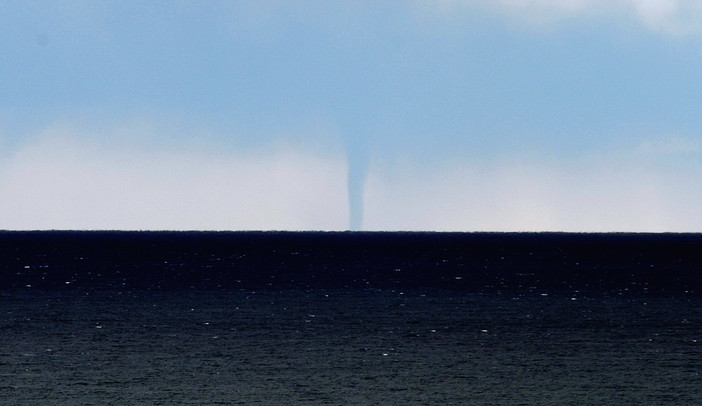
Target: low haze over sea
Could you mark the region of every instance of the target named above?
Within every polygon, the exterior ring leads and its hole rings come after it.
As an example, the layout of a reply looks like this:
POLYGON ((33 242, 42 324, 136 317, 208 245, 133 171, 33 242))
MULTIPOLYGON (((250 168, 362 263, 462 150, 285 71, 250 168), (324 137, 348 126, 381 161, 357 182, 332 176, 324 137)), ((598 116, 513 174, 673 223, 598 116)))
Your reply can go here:
POLYGON ((702 401, 702 327, 702 234, 678 234, 257 232, 0 232, 0 405, 112 404, 116 405, 267 404, 423 404, 560 405, 564 404, 699 405, 702 401))

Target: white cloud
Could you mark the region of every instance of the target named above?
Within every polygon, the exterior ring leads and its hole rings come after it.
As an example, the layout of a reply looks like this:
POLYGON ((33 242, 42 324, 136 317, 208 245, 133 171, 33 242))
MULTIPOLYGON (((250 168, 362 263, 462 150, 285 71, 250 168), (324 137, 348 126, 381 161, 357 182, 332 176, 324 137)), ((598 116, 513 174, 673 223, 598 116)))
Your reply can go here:
POLYGON ((88 142, 60 133, 47 135, 18 151, 0 164, 0 229, 150 229, 267 230, 271 229, 302 230, 317 229, 322 230, 345 229, 347 224, 345 166, 343 160, 328 158, 304 151, 285 149, 241 153, 197 151, 172 148, 164 152, 88 142))
POLYGON ((414 172, 412 176, 384 177, 374 172, 369 179, 366 197, 366 225, 368 229, 388 230, 487 231, 558 231, 591 232, 630 231, 642 232, 687 231, 699 232, 702 228, 702 191, 694 186, 701 175, 674 173, 613 160, 608 163, 589 166, 522 164, 508 164, 486 168, 475 167, 465 164, 456 164, 428 173, 414 172))
POLYGON ((655 30, 679 35, 694 34, 702 34, 702 3, 698 0, 620 0, 629 5, 647 26, 655 30))
POLYGON ((558 21, 563 19, 588 15, 610 19, 614 14, 635 19, 648 28, 654 31, 674 35, 697 35, 702 34, 702 1, 696 0, 420 0, 425 8, 429 5, 438 10, 445 13, 453 13, 476 7, 489 7, 517 16, 532 22, 558 21))

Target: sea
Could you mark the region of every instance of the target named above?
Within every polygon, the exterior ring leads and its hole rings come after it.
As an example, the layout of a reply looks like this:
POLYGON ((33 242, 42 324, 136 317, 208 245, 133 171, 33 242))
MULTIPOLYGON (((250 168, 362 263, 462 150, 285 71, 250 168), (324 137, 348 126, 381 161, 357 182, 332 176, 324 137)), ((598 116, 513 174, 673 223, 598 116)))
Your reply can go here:
POLYGON ((0 405, 603 405, 702 405, 702 234, 594 233, 217 232, 0 231, 0 405))

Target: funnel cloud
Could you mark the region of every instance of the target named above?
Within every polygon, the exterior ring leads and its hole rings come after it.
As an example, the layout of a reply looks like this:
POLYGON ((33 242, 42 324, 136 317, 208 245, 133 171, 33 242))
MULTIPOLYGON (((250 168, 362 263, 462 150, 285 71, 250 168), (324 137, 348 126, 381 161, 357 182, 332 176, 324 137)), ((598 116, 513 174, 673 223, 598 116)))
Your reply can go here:
POLYGON ((368 172, 370 159, 369 158, 368 146, 362 141, 357 138, 347 138, 346 142, 347 164, 347 185, 349 216, 349 229, 352 231, 359 231, 363 229, 364 197, 364 187, 368 172))

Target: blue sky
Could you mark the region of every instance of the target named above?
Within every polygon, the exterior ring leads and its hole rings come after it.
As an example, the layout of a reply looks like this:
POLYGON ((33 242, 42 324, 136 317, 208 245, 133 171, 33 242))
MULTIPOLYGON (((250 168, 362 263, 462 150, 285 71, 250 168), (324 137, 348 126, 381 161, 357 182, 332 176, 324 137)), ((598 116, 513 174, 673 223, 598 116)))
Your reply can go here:
POLYGON ((700 231, 702 226, 702 94, 702 4, 692 0, 548 0, 262 1, 207 2, 139 1, 110 2, 77 0, 56 2, 4 1, 0 10, 0 229, 323 229, 503 231, 700 231))

